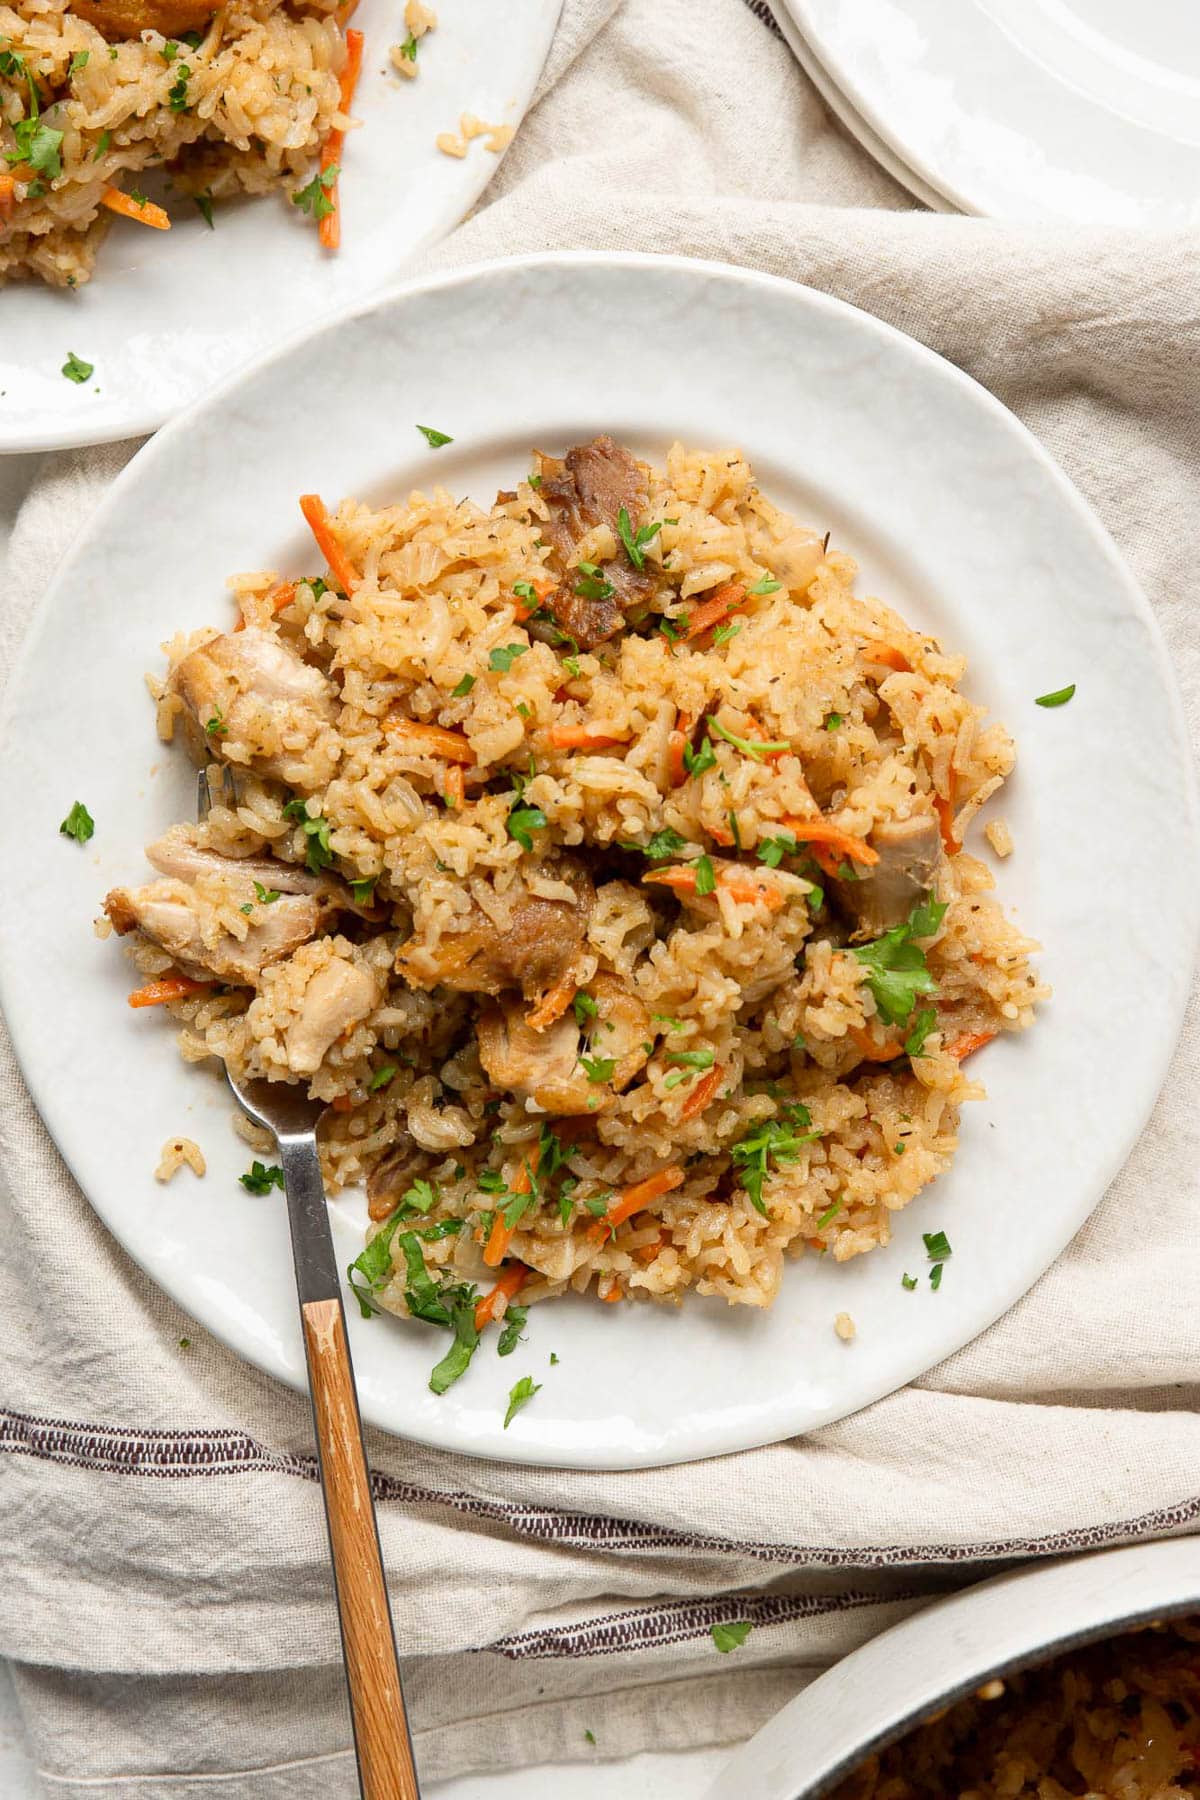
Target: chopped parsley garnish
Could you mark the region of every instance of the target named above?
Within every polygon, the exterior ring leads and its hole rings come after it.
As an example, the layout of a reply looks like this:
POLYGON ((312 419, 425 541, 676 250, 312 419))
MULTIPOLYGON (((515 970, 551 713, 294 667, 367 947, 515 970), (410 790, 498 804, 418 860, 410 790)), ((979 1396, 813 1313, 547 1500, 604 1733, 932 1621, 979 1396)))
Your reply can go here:
POLYGON ((518 598, 536 605, 538 598, 536 589, 530 581, 518 581, 513 584, 513 593, 518 598))
POLYGON ((918 995, 936 993, 936 984, 927 966, 925 955, 914 939, 934 935, 946 910, 946 905, 927 898, 915 906, 908 920, 871 943, 853 947, 853 955, 868 968, 867 980, 882 1019, 888 1024, 906 1024, 911 1017, 918 995))
POLYGON ((542 809, 537 807, 517 807, 509 812, 506 823, 507 832, 526 852, 531 852, 533 848, 532 831, 547 828, 548 821, 542 809))
POLYGON ((1076 692, 1076 684, 1073 683, 1063 688, 1040 696, 1035 699, 1035 704, 1045 708, 1051 708, 1064 705, 1070 701, 1076 692))
POLYGON ((610 598, 615 591, 612 583, 607 580, 598 566, 590 562, 581 562, 577 566, 582 579, 576 582, 574 589, 575 594, 590 600, 599 601, 610 598))
POLYGON ((585 1729, 584 1733, 585 1741, 594 1747, 597 1742, 595 1735, 590 1729, 585 1729))
POLYGON ((256 1195, 265 1195, 274 1187, 285 1190, 283 1171, 280 1165, 265 1165, 260 1161, 254 1160, 250 1169, 239 1177, 240 1182, 247 1191, 256 1195))
POLYGON ((317 222, 334 211, 334 203, 329 197, 328 191, 336 183, 340 170, 336 162, 318 171, 306 185, 292 194, 292 202, 317 222))
POLYGON ((517 1305, 510 1304, 505 1312, 503 1326, 497 1347, 498 1355, 505 1356, 511 1354, 522 1340, 521 1336, 528 1316, 528 1308, 517 1305))
POLYGON ((712 635, 712 642, 715 647, 728 641, 742 629, 741 621, 719 625, 715 628, 712 635))
POLYGON ((709 895, 715 891, 716 883, 715 873, 711 858, 703 854, 693 865, 696 879, 695 892, 698 896, 709 895))
POLYGON ((206 734, 211 738, 228 735, 228 728, 224 721, 223 715, 219 706, 214 706, 214 710, 212 715, 206 723, 204 728, 206 734))
POLYGON ((902 1276, 902 1287, 907 1291, 912 1291, 917 1287, 918 1283, 917 1278, 905 1272, 902 1276))
POLYGON ((59 828, 60 834, 72 838, 80 844, 86 843, 92 838, 95 828, 94 820, 83 803, 75 801, 59 828))
POLYGON ((86 68, 90 58, 90 53, 84 50, 74 52, 71 58, 68 68, 68 76, 72 76, 86 68))
POLYGON ((399 47, 400 55, 412 63, 416 64, 418 51, 418 38, 411 32, 399 47))
POLYGON ((101 133, 91 160, 96 161, 107 152, 111 142, 111 133, 108 129, 101 133))
POLYGON ((512 644, 492 649, 489 655, 489 668, 494 671, 508 672, 515 661, 529 650, 529 645, 512 644))
POLYGON ((581 673, 581 667, 578 657, 569 655, 563 658, 563 666, 572 679, 578 679, 581 673))
POLYGON ((750 1621, 739 1621, 725 1624, 713 1624, 710 1629, 715 1646, 722 1654, 726 1654, 741 1646, 745 1641, 753 1627, 750 1621))
POLYGON ((560 1359, 558 1358, 556 1353, 551 1352, 549 1359, 550 1365, 554 1366, 558 1365, 560 1359))
POLYGON ((693 750, 690 744, 685 744, 683 751, 683 764, 689 776, 698 776, 715 766, 717 760, 714 748, 710 738, 706 736, 698 750, 693 750))
MULTIPOLYGON (((35 109, 30 116, 14 124, 12 128, 17 149, 5 157, 10 166, 24 163, 51 182, 62 174, 61 147, 64 133, 41 124, 35 109)), ((35 92, 31 83, 31 104, 35 92)))
POLYGON ((616 1067, 616 1058, 580 1056, 579 1060, 587 1075, 589 1082, 600 1085, 610 1080, 616 1067))
POLYGON ((934 1008, 920 1008, 912 1020, 909 1032, 904 1041, 903 1049, 912 1058, 921 1055, 928 1037, 938 1024, 938 1014, 934 1008))
POLYGON ((789 836, 778 836, 761 840, 757 848, 757 858, 769 867, 777 868, 785 857, 798 853, 798 845, 795 839, 789 836))
POLYGON ((450 1309, 450 1320, 454 1334, 454 1341, 450 1349, 431 1372, 428 1385, 435 1394, 441 1395, 466 1372, 479 1340, 479 1334, 474 1322, 475 1301, 473 1288, 461 1286, 448 1291, 462 1296, 454 1301, 450 1309))
POLYGON ((394 1064, 385 1064, 373 1073, 367 1087, 370 1092, 375 1092, 387 1086, 394 1078, 398 1072, 398 1066, 394 1064))
POLYGON ((824 729, 828 732, 834 731, 842 725, 843 721, 843 715, 835 711, 829 713, 824 722, 824 729))
POLYGON ((621 506, 618 516, 618 533, 632 566, 639 571, 643 570, 645 565, 644 548, 660 531, 664 521, 658 521, 640 528, 634 533, 627 507, 621 506))
POLYGON ((599 1218, 605 1216, 608 1210, 609 1196, 605 1195, 591 1197, 585 1201, 586 1208, 593 1216, 599 1218))
POLYGON ((309 816, 304 800, 297 799, 287 803, 283 809, 283 817, 300 824, 306 835, 306 866, 310 873, 317 874, 334 863, 334 856, 330 848, 330 824, 322 815, 309 816))
POLYGON ((657 629, 667 641, 670 647, 680 641, 682 634, 674 622, 663 616, 658 623, 657 629))
POLYGON ((811 1116, 805 1106, 798 1102, 785 1105, 781 1116, 763 1122, 732 1147, 731 1156, 746 1192, 756 1210, 766 1216, 767 1210, 762 1198, 763 1186, 774 1162, 776 1170, 781 1164, 797 1161, 804 1146, 817 1140, 821 1134, 802 1130, 811 1124, 811 1116))
POLYGON ((281 891, 266 887, 255 879, 253 884, 257 901, 261 904, 272 904, 281 898, 281 891))
POLYGON ((818 1231, 825 1229, 843 1209, 845 1203, 844 1196, 837 1199, 818 1219, 816 1227, 818 1231))
POLYGON ((168 39, 158 53, 161 59, 168 65, 175 59, 179 51, 179 45, 168 39))
POLYGON ((587 993, 581 989, 574 995, 572 1003, 575 1018, 581 1029, 585 1029, 591 1020, 595 1019, 598 1013, 598 1007, 596 1001, 587 993))
POLYGON ((76 356, 74 352, 69 352, 68 357, 62 368, 61 373, 69 380, 77 384, 82 384, 88 381, 94 373, 94 365, 76 356))
POLYGON ((215 229, 212 197, 210 190, 204 193, 193 196, 194 203, 210 230, 215 229))
POLYGON ((766 595, 777 591, 782 587, 782 583, 770 576, 765 576, 747 590, 748 595, 753 596, 766 595))
POLYGON ((452 437, 433 428, 418 424, 416 428, 426 439, 431 448, 438 448, 453 442, 452 437))
POLYGON ((943 1263, 937 1263, 930 1269, 930 1286, 935 1291, 940 1289, 944 1268, 943 1263))
POLYGON ((702 1050, 690 1052, 670 1052, 667 1057, 668 1061, 686 1066, 698 1070, 711 1068, 715 1060, 715 1053, 710 1047, 702 1050))
POLYGON ((731 732, 710 715, 707 719, 707 724, 710 731, 715 731, 718 736, 755 761, 761 761, 770 753, 790 750, 791 745, 786 740, 768 741, 756 741, 741 737, 731 732))
POLYGON ((531 1376, 523 1376, 510 1390, 508 1407, 504 1419, 504 1429, 507 1429, 515 1416, 534 1396, 540 1389, 542 1384, 533 1383, 531 1376))
POLYGON ((369 905, 373 902, 374 890, 378 877, 350 881, 350 887, 354 900, 361 905, 369 905))
POLYGON ((148 201, 148 197, 141 191, 137 189, 131 189, 128 193, 128 198, 140 208, 144 208, 148 201))
POLYGON ((171 111, 178 114, 189 110, 188 95, 188 81, 192 72, 190 67, 184 63, 179 63, 177 70, 177 78, 168 91, 168 104, 171 111))
POLYGON ((464 697, 469 694, 475 684, 476 678, 472 673, 463 675, 451 691, 452 697, 464 697))
POLYGON ((676 854, 685 847, 687 840, 671 828, 664 828, 653 834, 644 845, 631 840, 620 840, 620 848, 635 852, 639 851, 650 861, 662 861, 676 854))
POLYGON ((935 1262, 944 1261, 952 1255, 952 1248, 946 1235, 942 1230, 935 1233, 923 1233, 923 1240, 927 1254, 930 1260, 935 1262))

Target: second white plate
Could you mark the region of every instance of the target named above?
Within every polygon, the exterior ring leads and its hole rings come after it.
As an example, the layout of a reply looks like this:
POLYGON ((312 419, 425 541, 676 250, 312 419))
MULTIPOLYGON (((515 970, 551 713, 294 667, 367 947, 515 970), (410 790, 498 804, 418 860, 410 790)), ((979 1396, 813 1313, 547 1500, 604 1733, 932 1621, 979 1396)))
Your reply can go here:
MULTIPOLYGON (((678 1311, 562 1300, 534 1310, 521 1351, 501 1361, 487 1348, 443 1399, 426 1388, 438 1334, 388 1319, 350 1320, 364 1413, 389 1430, 454 1449, 524 1461, 598 1467, 667 1463, 783 1438, 836 1419, 922 1373, 974 1336, 1026 1291, 1082 1223, 1129 1150, 1157 1093, 1178 1027, 1198 923, 1194 799, 1181 714, 1154 621, 1112 545, 1077 493, 1019 422, 960 371, 866 314, 785 281, 683 259, 563 256, 492 265, 405 289, 262 364, 156 437, 128 467, 57 575, 15 677, 0 752, 0 900, 22 926, 0 938, 0 993, 29 1088, 77 1178, 114 1235, 156 1280, 241 1355, 299 1387, 304 1374, 283 1198, 250 1199, 237 1182, 248 1161, 220 1082, 177 1058, 169 1021, 128 1010, 125 959, 89 931, 105 889, 144 870, 143 844, 190 810, 194 785, 182 754, 158 746, 141 676, 172 631, 229 619, 229 571, 312 566, 297 495, 384 497, 436 482, 488 504, 538 446, 553 451, 604 429, 658 459, 672 442, 745 448, 766 491, 861 559, 861 583, 971 657, 967 687, 1015 732, 1021 763, 1003 804, 1018 850, 997 873, 1003 900, 1041 940, 1055 999, 1026 1038, 994 1044, 978 1062, 990 1099, 966 1109, 955 1170, 898 1217, 894 1246, 837 1268, 809 1258, 790 1268, 769 1315, 693 1299, 678 1311), (200 1141, 209 1176, 158 1188, 152 1173, 165 1138, 182 1132, 200 1141), (920 1233, 944 1229, 955 1250, 940 1291, 902 1289, 901 1272, 926 1266, 920 1233), (1154 906, 1133 905, 1113 863, 1113 818, 1121 819, 1120 869, 1155 868, 1154 906), (75 799, 95 815, 96 837, 82 851, 57 829, 75 799), (526 1373, 543 1386, 506 1432, 501 1427, 508 1387, 526 1373), (1043 711, 1033 697, 1075 681, 1071 705, 1043 711), (431 453, 415 422, 452 434, 453 444, 431 453), (858 1322, 851 1346, 832 1327, 843 1309, 858 1322)), ((348 1197, 332 1208, 340 1262, 361 1247, 362 1205, 348 1197)))

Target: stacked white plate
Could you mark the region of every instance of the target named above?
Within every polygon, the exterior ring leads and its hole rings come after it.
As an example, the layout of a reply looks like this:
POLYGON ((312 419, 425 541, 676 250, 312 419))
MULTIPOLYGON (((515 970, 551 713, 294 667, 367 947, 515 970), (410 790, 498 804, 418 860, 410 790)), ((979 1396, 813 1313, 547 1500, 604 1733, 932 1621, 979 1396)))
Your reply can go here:
POLYGON ((1008 219, 1185 228, 1200 224, 1200 6, 1189 0, 1021 0, 787 0, 775 10, 784 35, 832 111, 874 158, 930 207, 1008 219))

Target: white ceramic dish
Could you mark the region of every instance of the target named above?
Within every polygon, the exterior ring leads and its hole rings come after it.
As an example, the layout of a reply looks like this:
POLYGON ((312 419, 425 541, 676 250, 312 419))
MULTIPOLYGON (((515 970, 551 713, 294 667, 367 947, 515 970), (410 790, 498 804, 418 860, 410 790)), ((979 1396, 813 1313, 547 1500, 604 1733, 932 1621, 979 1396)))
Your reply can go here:
POLYGON ((733 1756, 706 1792, 706 1800, 753 1794, 755 1800, 819 1800, 870 1753, 883 1748, 936 1711, 973 1692, 991 1678, 1015 1672, 1140 1623, 1200 1611, 1200 1537, 1134 1545, 1002 1576, 931 1606, 869 1642, 822 1675, 733 1756))
POLYGON ((165 196, 174 223, 168 234, 116 220, 101 250, 92 282, 71 293, 24 281, 0 288, 0 453, 103 442, 148 432, 220 384, 233 370, 319 321, 358 304, 393 281, 420 248, 448 232, 468 212, 499 163, 477 138, 462 161, 436 150, 436 134, 455 130, 464 110, 494 123, 519 124, 545 59, 562 0, 446 0, 436 30, 422 40, 417 79, 407 81, 389 68, 388 47, 403 37, 399 10, 388 0, 362 0, 354 21, 366 36, 365 60, 353 111, 363 125, 348 138, 340 187, 343 247, 333 257, 320 249, 314 225, 279 193, 217 207, 211 232, 189 200, 165 196), (95 365, 94 378, 78 387, 60 374, 69 350, 95 365))
MULTIPOLYGON (((1092 513, 1023 426, 959 370, 870 317, 789 282, 683 259, 563 255, 492 265, 407 289, 264 362, 155 438, 124 472, 59 571, 14 678, 1 750, 0 865, 13 930, 0 941, 0 992, 31 1092, 86 1193, 125 1248, 190 1311, 242 1355, 293 1384, 304 1380, 282 1200, 250 1200, 236 1182, 247 1161, 219 1082, 176 1059, 167 1021, 127 1009, 128 964, 88 929, 107 887, 140 876, 143 844, 192 807, 193 781, 182 754, 158 747, 140 676, 170 632, 230 618, 223 582, 233 569, 310 567, 313 553, 295 502, 302 491, 381 497, 435 481, 488 503, 537 446, 556 449, 603 429, 658 457, 672 440, 745 446, 766 489, 862 559, 863 582, 971 656, 970 689, 1016 732, 1022 763, 1004 803, 1019 849, 998 874, 1004 902, 1048 945, 1044 968, 1057 993, 1037 1029, 980 1057, 990 1100, 967 1109, 954 1173, 898 1218, 894 1247, 843 1266, 794 1265, 769 1316, 695 1300, 679 1311, 561 1301, 532 1313, 528 1344, 504 1362, 488 1351, 442 1400, 426 1390, 437 1335, 387 1320, 350 1321, 364 1413, 384 1428, 461 1450, 536 1462, 605 1467, 674 1462, 789 1436, 840 1417, 925 1371, 981 1330, 1029 1287, 1077 1229, 1126 1155, 1153 1101, 1177 1031, 1196 936, 1195 813, 1184 727, 1161 644, 1145 603, 1092 513), (180 1131, 199 1139, 210 1161, 204 1184, 158 1189, 151 1175, 164 1139, 180 1131), (901 1271, 924 1266, 921 1231, 948 1230, 955 1252, 940 1292, 902 1290, 901 1271), (1111 864, 1111 818, 1122 818, 1122 867, 1156 867, 1154 907, 1131 907, 1111 864), (57 835, 73 800, 85 800, 98 824, 86 851, 57 835), (543 1390, 503 1432, 504 1395, 527 1372, 543 1390), (1042 711, 1032 699, 1073 680, 1080 690, 1068 708, 1042 711), (450 432, 455 443, 431 453, 413 422, 450 432), (852 1347, 832 1330, 841 1309, 859 1323, 852 1347)), ((341 1262, 361 1247, 361 1205, 349 1197, 332 1208, 341 1262)))
POLYGON ((1135 8, 1116 0, 863 0, 782 0, 825 80, 867 128, 914 179, 899 174, 915 192, 930 187, 961 211, 1002 218, 1192 228, 1200 221, 1200 16, 1192 0, 1146 0, 1135 8))

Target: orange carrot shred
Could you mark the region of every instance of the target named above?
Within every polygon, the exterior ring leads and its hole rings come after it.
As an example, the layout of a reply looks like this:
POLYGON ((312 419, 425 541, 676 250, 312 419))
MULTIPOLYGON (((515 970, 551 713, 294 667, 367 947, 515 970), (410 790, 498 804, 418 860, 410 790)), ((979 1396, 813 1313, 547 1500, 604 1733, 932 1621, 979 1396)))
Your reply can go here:
POLYGON ((607 1304, 614 1304, 620 1302, 624 1296, 619 1284, 614 1281, 605 1292, 599 1295, 600 1300, 607 1304))
POLYGON ((331 573, 340 589, 349 596, 358 585, 358 577, 333 530, 325 504, 317 493, 300 496, 300 507, 331 573))
POLYGON ((727 583, 697 605, 690 614, 683 635, 683 641, 689 642, 701 636, 714 627, 732 611, 742 606, 747 598, 747 591, 741 583, 727 583))
POLYGON ((678 710, 674 728, 668 736, 668 778, 672 788, 680 786, 688 779, 688 773, 684 759, 684 753, 693 723, 688 714, 678 710))
POLYGON ((332 1110, 341 1113, 346 1113, 354 1109, 356 1102, 351 1094, 341 1094, 334 1097, 330 1104, 332 1110))
POLYGON ((880 1062, 889 1062, 900 1055, 902 1046, 897 1042, 878 1044, 868 1029, 850 1026, 849 1034, 858 1048, 863 1061, 880 1062))
POLYGON ((954 855, 961 849, 961 842, 954 836, 954 808, 953 789, 956 784, 954 774, 951 770, 951 793, 947 796, 934 795, 933 805, 938 819, 942 841, 947 854, 954 855))
MULTIPOLYGON (((285 582, 278 585, 269 596, 273 616, 277 616, 295 601, 296 584, 292 582, 285 582)), ((246 620, 243 615, 234 628, 235 632, 246 629, 246 620)))
MULTIPOLYGON (((772 911, 782 909, 785 897, 773 882, 735 864, 722 864, 714 870, 716 880, 736 901, 746 904, 762 904, 772 911)), ((666 886, 678 893, 695 894, 697 882, 694 864, 677 864, 666 868, 648 871, 641 877, 645 883, 666 886)))
POLYGON ((633 1253, 639 1262, 647 1264, 656 1259, 660 1252, 671 1240, 669 1232, 663 1231, 653 1243, 640 1246, 633 1253))
POLYGON ((961 1062, 995 1039, 997 1033, 992 1031, 981 1031, 983 1032, 964 1033, 957 1037, 947 1048, 947 1055, 961 1062))
POLYGON ((15 206, 15 194, 16 180, 13 174, 6 171, 0 171, 0 223, 7 223, 10 219, 15 206))
POLYGON ((597 750, 627 743, 629 738, 609 734, 584 725, 553 727, 547 735, 552 746, 561 749, 579 748, 597 750))
MULTIPOLYGON (((498 1206, 494 1214, 491 1231, 483 1254, 483 1261, 490 1267, 498 1267, 504 1258, 515 1228, 505 1223, 504 1206, 498 1206)), ((514 1194, 528 1193, 532 1187, 531 1171, 536 1173, 540 1150, 536 1145, 528 1162, 524 1161, 511 1189, 514 1194)))
POLYGON ((208 992, 212 983, 195 980, 179 973, 175 973, 153 980, 128 995, 128 1004, 135 1009, 163 1004, 208 992))
POLYGON ((460 810, 465 800, 465 781, 462 766, 453 762, 444 772, 442 791, 446 806, 453 810, 460 810))
POLYGON ((492 1319, 497 1303, 502 1296, 510 1300, 519 1292, 531 1271, 521 1262, 515 1262, 504 1270, 494 1286, 476 1302, 474 1317, 475 1328, 479 1330, 492 1319))
POLYGON ((703 1112, 715 1095, 724 1077, 724 1071, 719 1068, 714 1068, 693 1085, 681 1109, 680 1119, 688 1119, 703 1112))
POLYGON ((663 1169, 622 1191, 602 1218, 588 1228, 587 1236, 595 1241, 602 1241, 622 1223, 657 1197, 680 1186, 685 1181, 685 1171, 678 1165, 668 1165, 663 1169))
POLYGON ((878 852, 861 838, 849 833, 825 819, 804 819, 788 816, 781 823, 799 842, 827 847, 864 866, 872 866, 880 861, 878 852))
POLYGON ((169 216, 160 206, 148 201, 140 203, 121 190, 111 185, 106 185, 101 194, 101 204, 114 213, 159 230, 170 230, 171 224, 169 216))
POLYGON ((432 756, 470 766, 476 761, 475 752, 462 732, 427 723, 396 716, 382 719, 383 730, 398 738, 416 754, 432 756))
MULTIPOLYGON (((340 79, 339 113, 348 114, 362 66, 364 38, 360 31, 350 29, 345 32, 346 60, 340 79)), ((328 184, 322 181, 322 190, 331 208, 319 221, 319 242, 327 250, 336 250, 340 243, 340 209, 338 189, 339 177, 335 174, 328 184)), ((345 144, 345 129, 335 127, 328 134, 322 147, 320 158, 321 175, 338 164, 345 144)))
POLYGON ((555 584, 550 580, 534 581, 529 584, 534 589, 535 599, 531 602, 523 596, 515 596, 514 616, 517 623, 523 623, 531 617, 555 590, 555 584))
POLYGON ((526 1016, 526 1024, 534 1031, 542 1031, 564 1014, 577 993, 577 986, 572 976, 568 976, 549 988, 536 1005, 526 1016))
POLYGON ((905 654, 896 647, 882 640, 869 640, 863 647, 863 655, 866 660, 884 665, 897 672, 911 672, 913 666, 905 654))

